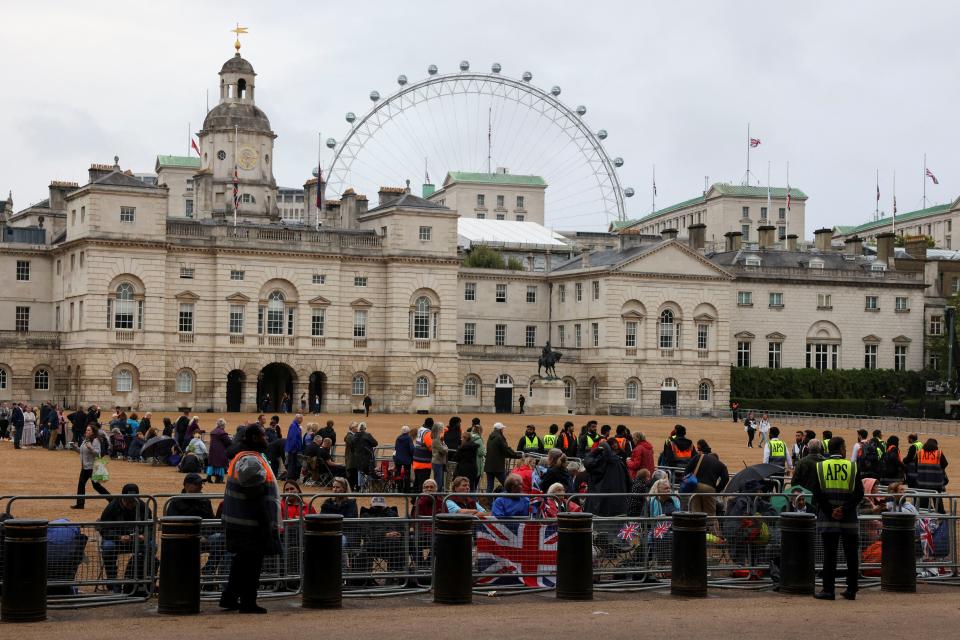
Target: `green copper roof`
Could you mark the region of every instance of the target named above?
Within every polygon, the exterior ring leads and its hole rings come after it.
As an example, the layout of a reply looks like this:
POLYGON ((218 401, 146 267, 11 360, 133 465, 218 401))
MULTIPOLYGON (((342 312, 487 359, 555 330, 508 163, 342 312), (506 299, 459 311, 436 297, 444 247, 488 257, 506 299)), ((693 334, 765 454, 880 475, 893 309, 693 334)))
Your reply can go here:
POLYGON ((531 186, 547 186, 545 181, 541 176, 494 173, 448 172, 449 181, 462 182, 531 186))
MULTIPOLYGON (((847 235, 860 233, 865 231, 869 231, 892 225, 892 217, 885 217, 878 220, 874 220, 855 226, 837 226, 833 228, 836 234, 847 235)), ((896 224, 947 212, 951 209, 951 203, 945 203, 923 209, 896 215, 896 224)))
POLYGON ((201 165, 200 158, 189 156, 157 155, 157 167, 174 167, 183 168, 200 169, 201 165))
MULTIPOLYGON (((724 183, 714 183, 707 193, 715 192, 722 196, 758 198, 766 199, 768 194, 767 187, 736 185, 724 183)), ((630 226, 706 201, 705 196, 701 195, 690 199, 665 207, 623 226, 630 226)), ((770 187, 769 194, 772 199, 785 199, 787 195, 787 189, 783 187, 770 187)), ((808 196, 798 188, 790 187, 790 196, 792 200, 806 200, 808 196)))

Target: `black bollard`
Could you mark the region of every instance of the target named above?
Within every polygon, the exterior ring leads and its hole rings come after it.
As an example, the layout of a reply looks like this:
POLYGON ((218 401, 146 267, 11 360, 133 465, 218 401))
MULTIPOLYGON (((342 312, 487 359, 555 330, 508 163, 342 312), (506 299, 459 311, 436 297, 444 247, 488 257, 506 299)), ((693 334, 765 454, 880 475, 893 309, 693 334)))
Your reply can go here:
POLYGON ((557 599, 580 600, 593 600, 593 580, 592 513, 559 513, 557 517, 558 538, 557 549, 557 572, 556 595, 557 599))
POLYGON ((0 620, 7 622, 32 622, 45 620, 47 607, 47 522, 40 520, 13 520, 4 521, 3 578, 2 604, 0 602, 0 620))
POLYGON ((433 529, 433 580, 434 602, 442 604, 472 604, 473 573, 473 533, 476 517, 471 515, 449 514, 441 514, 436 516, 433 529))
POLYGON ((781 513, 781 522, 780 592, 786 594, 810 595, 815 592, 815 545, 816 515, 806 513, 781 513))
POLYGON ((676 512, 672 514, 673 539, 672 544, 672 562, 671 595, 697 597, 707 597, 706 528, 706 513, 676 512))
POLYGON ((881 590, 893 592, 916 592, 916 559, 914 553, 914 547, 916 516, 910 513, 895 513, 882 513, 881 554, 881 590))
POLYGON ((159 587, 158 614, 196 614, 200 612, 200 586, 201 576, 200 531, 202 518, 195 516, 173 516, 160 518, 161 560, 159 570, 159 587))
POLYGON ((314 609, 342 608, 342 538, 343 516, 336 514, 314 514, 306 516, 303 542, 302 607, 314 609))

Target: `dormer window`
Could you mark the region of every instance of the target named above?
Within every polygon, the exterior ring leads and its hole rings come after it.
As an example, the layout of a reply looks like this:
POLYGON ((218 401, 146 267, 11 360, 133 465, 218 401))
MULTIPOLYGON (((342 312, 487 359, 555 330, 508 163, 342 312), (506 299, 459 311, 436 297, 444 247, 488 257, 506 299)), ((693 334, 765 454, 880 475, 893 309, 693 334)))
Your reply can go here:
POLYGON ((884 272, 886 269, 886 265, 881 263, 872 263, 870 269, 874 272, 884 272))
POLYGON ((813 269, 824 269, 824 262, 819 259, 811 259, 808 264, 808 268, 813 269))
POLYGON ((760 256, 751 256, 745 257, 745 266, 756 267, 760 267, 762 262, 760 256))

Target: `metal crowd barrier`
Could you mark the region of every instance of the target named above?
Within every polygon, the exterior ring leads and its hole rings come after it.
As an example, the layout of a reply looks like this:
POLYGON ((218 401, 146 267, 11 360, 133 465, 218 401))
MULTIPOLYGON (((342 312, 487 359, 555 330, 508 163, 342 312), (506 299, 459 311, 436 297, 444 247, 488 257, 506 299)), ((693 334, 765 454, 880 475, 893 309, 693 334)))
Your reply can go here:
POLYGON ((878 428, 885 432, 914 432, 922 434, 960 436, 960 421, 952 420, 886 416, 877 416, 772 410, 766 410, 758 408, 739 408, 738 412, 741 420, 751 411, 758 417, 764 414, 768 415, 772 423, 789 424, 799 424, 815 429, 829 428, 846 429, 864 428, 870 431, 878 428))
MULTIPOLYGON (((506 594, 553 588, 556 581, 557 513, 572 510, 620 515, 594 517, 592 539, 594 574, 598 590, 630 590, 667 588, 671 565, 673 533, 670 517, 652 515, 652 496, 628 494, 568 494, 562 497, 498 493, 420 494, 283 494, 282 552, 265 560, 260 589, 262 597, 287 597, 301 592, 304 517, 311 513, 357 513, 343 521, 343 569, 345 597, 385 596, 426 590, 431 586, 435 519, 451 499, 471 498, 480 510, 474 529, 473 566, 475 592, 506 594), (493 517, 496 505, 518 508, 523 516, 493 517)), ((155 593, 159 570, 158 523, 175 500, 222 500, 219 494, 129 495, 149 509, 148 517, 131 522, 103 523, 93 517, 107 501, 121 496, 86 495, 88 505, 80 520, 52 520, 48 532, 48 579, 49 607, 62 608, 119 604, 146 600, 155 593)), ((714 499, 720 510, 707 520, 707 564, 711 587, 741 589, 772 589, 777 579, 780 550, 780 510, 790 509, 790 496, 780 493, 673 494, 663 499, 681 509, 702 508, 702 500, 714 499)), ((915 539, 918 579, 952 584, 960 581, 958 534, 960 495, 915 494, 897 498, 897 506, 911 502, 919 512, 915 539), (936 533, 937 527, 947 527, 945 549, 936 533)), ((204 599, 218 598, 229 575, 231 556, 227 551, 222 523, 217 519, 206 519, 201 528, 201 587, 204 599)), ((859 517, 861 568, 864 586, 878 583, 879 569, 880 512, 869 512, 859 517)), ((64 515, 77 515, 65 509, 77 496, 16 496, 5 498, 5 513, 15 518, 21 504, 63 503, 64 515)), ((818 569, 822 567, 823 552, 817 535, 815 556, 818 569)), ((886 508, 887 493, 868 496, 886 508)))

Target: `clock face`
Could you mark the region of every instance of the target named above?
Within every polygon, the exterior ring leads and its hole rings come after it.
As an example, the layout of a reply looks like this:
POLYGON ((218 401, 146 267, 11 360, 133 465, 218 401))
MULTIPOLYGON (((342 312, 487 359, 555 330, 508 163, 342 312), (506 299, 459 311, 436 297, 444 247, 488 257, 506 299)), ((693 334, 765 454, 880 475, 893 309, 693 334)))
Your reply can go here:
POLYGON ((221 161, 225 160, 226 156, 226 155, 225 151, 221 150, 217 152, 217 158, 221 161))
POLYGON ((241 168, 245 170, 250 170, 256 167, 258 159, 258 153, 253 147, 242 147, 239 151, 238 163, 241 168))

